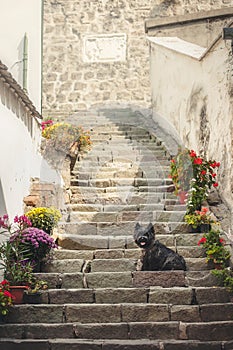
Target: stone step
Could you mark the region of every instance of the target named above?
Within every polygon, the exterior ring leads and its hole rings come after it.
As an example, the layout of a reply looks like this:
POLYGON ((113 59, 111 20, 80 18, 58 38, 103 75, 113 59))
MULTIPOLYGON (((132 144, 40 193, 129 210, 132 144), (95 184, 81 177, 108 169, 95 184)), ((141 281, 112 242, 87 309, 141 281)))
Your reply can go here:
POLYGON ((207 287, 220 286, 218 279, 212 274, 211 270, 204 270, 202 271, 151 271, 119 272, 96 272, 84 273, 80 272, 70 273, 44 273, 42 272, 35 274, 40 278, 47 281, 50 288, 91 288, 128 288, 137 287, 160 286, 165 288, 172 287, 183 287, 187 286, 196 287, 207 287))
MULTIPOLYGON (((70 225, 64 225, 65 232, 67 232, 69 228, 71 233, 63 233, 61 232, 56 234, 57 241, 60 247, 67 249, 77 249, 81 250, 86 249, 128 249, 137 247, 132 236, 132 231, 129 231, 129 235, 123 235, 124 229, 121 235, 120 234, 121 229, 116 227, 116 231, 114 233, 112 229, 110 236, 108 225, 106 231, 106 235, 102 229, 102 234, 95 235, 93 234, 88 234, 89 227, 87 225, 86 229, 87 235, 85 236, 80 234, 72 233, 70 225)), ((179 234, 162 234, 158 235, 159 241, 167 246, 196 246, 203 234, 199 233, 193 234, 186 234, 181 233, 179 234)), ((90 229, 95 229, 95 227, 90 227, 90 229)))
POLYGON ((153 287, 145 287, 135 288, 131 288, 108 288, 86 289, 49 289, 43 292, 43 304, 83 304, 91 304, 95 303, 100 304, 111 304, 134 303, 148 303, 176 305, 197 305, 208 304, 229 303, 232 299, 230 295, 224 287, 198 287, 194 288, 190 287, 175 287, 171 288, 153 287))
MULTIPOLYGON (((85 260, 100 259, 109 259, 130 258, 139 259, 142 253, 141 249, 138 248, 134 249, 115 249, 93 250, 76 250, 60 249, 56 249, 53 253, 53 258, 58 260, 67 259, 81 259, 85 260)), ((204 250, 200 246, 198 250, 196 246, 187 246, 182 247, 177 247, 177 252, 185 258, 204 258, 205 254, 204 250)), ((176 250, 176 246, 171 246, 170 249, 176 250)))
POLYGON ((81 179, 74 177, 71 181, 71 186, 81 186, 102 187, 111 187, 119 185, 120 186, 125 186, 125 185, 138 187, 145 186, 153 187, 156 186, 160 186, 169 185, 169 189, 172 184, 172 181, 168 179, 163 179, 147 178, 147 179, 130 177, 126 178, 119 178, 113 177, 107 178, 85 179, 81 179))
MULTIPOLYGON (((84 231, 83 234, 69 233, 57 233, 56 238, 58 243, 60 247, 67 249, 77 249, 81 250, 86 249, 125 249, 135 248, 137 247, 132 236, 132 232, 128 235, 119 235, 119 232, 116 226, 116 231, 110 235, 106 233, 106 235, 90 235, 92 234, 87 235, 84 231)), ((180 234, 165 234, 167 235, 161 234, 159 236, 159 241, 169 247, 176 246, 195 246, 203 235, 198 233, 192 234, 180 234)))
MULTIPOLYGON (((233 303, 219 303, 211 304, 193 305, 173 305, 158 303, 160 304, 151 303, 147 304, 143 303, 103 304, 73 304, 69 303, 64 305, 50 304, 27 304, 15 305, 7 317, 7 322, 23 324, 32 323, 61 323, 100 323, 143 322, 167 322, 171 321, 184 322, 205 322, 228 321, 232 321, 233 303)), ((85 337, 82 333, 81 338, 85 337)))
MULTIPOLYGON (((87 269, 92 272, 117 272, 136 271, 137 265, 137 259, 128 258, 117 258, 111 259, 95 259, 86 261, 82 259, 64 259, 60 260, 56 259, 46 265, 43 269, 44 272, 56 272, 60 273, 79 272, 85 271, 87 269)), ((210 269, 206 263, 206 258, 186 258, 186 265, 188 271, 194 271, 205 270, 210 269)))
POLYGON ((80 203, 95 204, 103 204, 101 205, 113 204, 128 205, 141 204, 143 205, 148 203, 149 204, 165 203, 165 201, 170 201, 170 199, 179 203, 176 196, 170 193, 166 192, 154 193, 140 192, 134 192, 132 191, 128 193, 120 192, 122 193, 111 193, 111 196, 109 196, 109 193, 104 193, 100 195, 96 196, 92 196, 91 193, 86 193, 84 190, 82 193, 78 193, 72 194, 71 203, 73 204, 77 203, 82 204, 80 203))
MULTIPOLYGON (((164 204, 157 204, 159 203, 151 204, 138 204, 131 205, 109 204, 103 205, 105 204, 87 204, 84 203, 80 204, 75 204, 67 205, 67 208, 68 212, 117 212, 121 212, 127 209, 127 212, 136 212, 145 210, 152 210, 154 211, 159 210, 163 210, 164 208, 164 204)), ((178 210, 183 210, 186 208, 183 206, 178 205, 174 207, 178 210)))
MULTIPOLYGON (((76 324, 75 334, 77 338, 102 339, 102 338, 109 339, 135 339, 147 339, 162 340, 166 342, 170 340, 179 340, 186 336, 186 339, 194 340, 209 341, 232 340, 232 328, 233 322, 231 321, 226 322, 196 323, 195 322, 182 324, 176 321, 164 322, 153 322, 145 321, 145 322, 111 323, 104 323, 100 324, 98 323, 76 324), (207 331, 206 338, 204 335, 207 331)), ((173 349, 178 349, 178 347, 174 347, 173 349)), ((144 349, 144 347, 137 349, 144 349)), ((187 349, 184 346, 183 349, 187 349)))
MULTIPOLYGON (((122 340, 118 339, 117 340, 111 339, 99 339, 95 340, 89 339, 63 339, 59 338, 55 339, 50 339, 53 337, 49 337, 46 339, 33 339, 35 340, 19 339, 15 340, 13 336, 13 339, 5 338, 0 339, 0 345, 5 350, 28 350, 105 350, 180 350, 232 350, 232 341, 217 341, 175 340, 169 340, 159 341, 143 339, 142 340, 134 339, 127 340, 127 339, 122 340)), ((219 328, 221 332, 221 337, 224 332, 230 330, 226 325, 220 325, 219 328)), ((109 333, 113 332, 112 328, 109 333)), ((39 326, 36 328, 40 329, 39 326)), ((210 326, 215 326, 215 324, 210 326)), ((161 331, 161 326, 159 330, 161 331)), ((49 334, 48 332, 44 334, 49 334)))
POLYGON ((93 223, 100 222, 108 222, 117 223, 133 221, 134 222, 140 221, 149 222, 164 222, 168 221, 179 222, 183 221, 185 213, 184 211, 164 211, 158 210, 156 211, 128 211, 106 212, 94 212, 86 211, 88 212, 81 211, 77 212, 73 211, 69 213, 69 222, 95 222, 93 223))

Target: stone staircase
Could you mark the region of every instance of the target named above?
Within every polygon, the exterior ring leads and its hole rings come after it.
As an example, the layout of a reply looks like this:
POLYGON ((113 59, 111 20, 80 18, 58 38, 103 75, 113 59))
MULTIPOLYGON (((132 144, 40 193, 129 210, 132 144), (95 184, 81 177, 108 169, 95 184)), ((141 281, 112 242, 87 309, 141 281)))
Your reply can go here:
POLYGON ((142 118, 140 114, 126 109, 102 113, 94 115, 77 116, 77 123, 91 129, 92 150, 77 161, 72 173, 71 185, 72 195, 71 202, 64 217, 64 221, 60 223, 57 237, 60 247, 54 254, 54 259, 39 276, 48 281, 50 289, 42 293, 43 304, 34 305, 25 304, 15 306, 9 316, 6 324, 0 325, 0 348, 4 350, 38 350, 201 350, 233 350, 233 303, 225 288, 220 287, 206 264, 203 252, 197 245, 201 233, 189 233, 183 219, 185 208, 172 193, 172 184, 168 177, 169 167, 169 154, 163 142, 142 126, 142 118), (133 241, 133 231, 137 221, 146 225, 153 222, 159 240, 185 257, 188 267, 187 271, 146 272, 136 271, 137 263, 141 253, 133 241))

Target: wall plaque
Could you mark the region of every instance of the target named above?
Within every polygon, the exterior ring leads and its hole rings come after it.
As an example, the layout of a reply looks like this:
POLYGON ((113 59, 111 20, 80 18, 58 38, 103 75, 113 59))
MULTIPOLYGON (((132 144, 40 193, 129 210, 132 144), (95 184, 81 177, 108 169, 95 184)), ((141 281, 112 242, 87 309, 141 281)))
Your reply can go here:
POLYGON ((84 37, 84 49, 83 56, 84 62, 103 62, 126 61, 126 48, 127 47, 126 40, 126 34, 122 33, 117 34, 112 34, 92 35, 88 35, 84 37))

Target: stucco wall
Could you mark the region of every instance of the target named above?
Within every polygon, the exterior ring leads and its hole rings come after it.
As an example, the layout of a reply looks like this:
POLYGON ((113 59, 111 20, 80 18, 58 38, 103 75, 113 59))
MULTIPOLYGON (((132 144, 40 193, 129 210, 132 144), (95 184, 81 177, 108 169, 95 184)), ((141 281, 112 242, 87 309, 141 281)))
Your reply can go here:
POLYGON ((0 216, 6 213, 12 218, 16 215, 22 215, 24 207, 23 202, 24 197, 28 195, 30 191, 31 181, 32 178, 40 178, 41 182, 46 182, 56 184, 61 184, 61 177, 55 169, 51 169, 47 162, 41 156, 40 151, 41 129, 37 120, 33 117, 28 109, 17 96, 14 90, 2 79, 0 79, 0 119, 1 127, 0 132, 1 138, 0 157, 1 161, 0 184, 0 216))
POLYGON ((41 111, 41 22, 42 0, 0 0, 0 38, 1 46, 0 51, 1 55, 1 59, 7 66, 17 82, 22 86, 22 77, 23 65, 22 61, 23 47, 23 40, 25 33, 27 33, 28 39, 28 93, 31 100, 32 100, 38 111, 41 111))
POLYGON ((233 158, 232 147, 233 127, 232 123, 233 107, 233 83, 232 79, 233 65, 233 60, 230 43, 220 39, 217 43, 201 61, 180 53, 152 43, 151 46, 151 76, 153 95, 153 107, 155 111, 173 125, 178 132, 184 145, 194 149, 210 158, 221 162, 221 166, 219 170, 219 188, 223 198, 233 208, 232 184, 233 182, 233 158))

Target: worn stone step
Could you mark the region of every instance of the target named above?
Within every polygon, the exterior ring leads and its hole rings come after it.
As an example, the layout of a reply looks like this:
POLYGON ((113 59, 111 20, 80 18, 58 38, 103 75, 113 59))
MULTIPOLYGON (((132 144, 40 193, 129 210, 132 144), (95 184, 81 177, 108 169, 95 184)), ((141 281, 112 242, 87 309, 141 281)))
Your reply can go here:
MULTIPOLYGON (((85 260, 100 259, 107 259, 132 258, 137 259, 141 257, 142 251, 138 247, 134 249, 115 249, 93 250, 84 250, 58 249, 54 250, 53 254, 53 258, 58 260, 65 259, 81 259, 85 260)), ((204 258, 205 254, 204 249, 193 246, 189 246, 187 247, 177 247, 177 250, 179 254, 186 258, 204 258)), ((171 246, 170 249, 176 250, 175 246, 171 246)))
POLYGON ((74 211, 70 212, 69 217, 69 222, 81 222, 79 221, 86 222, 113 222, 117 223, 133 221, 134 222, 140 221, 149 222, 153 222, 157 221, 162 222, 170 221, 177 222, 183 221, 185 213, 184 211, 165 211, 161 210, 151 211, 127 211, 127 207, 125 211, 103 212, 94 212, 86 211, 88 212, 80 211, 74 211))
POLYGON ((34 349, 35 350, 162 350, 213 350, 232 350, 232 342, 210 341, 176 340, 169 340, 159 341, 143 339, 142 340, 134 339, 127 340, 127 339, 122 340, 118 339, 117 340, 111 339, 99 339, 95 340, 89 339, 43 339, 31 340, 23 339, 17 340, 6 338, 0 340, 0 344, 4 350, 26 350, 34 349))
POLYGON ((71 186, 80 186, 103 187, 113 187, 118 185, 119 186, 132 186, 136 187, 147 186, 155 186, 172 185, 172 182, 167 179, 161 179, 151 178, 145 179, 141 178, 136 178, 132 177, 124 178, 108 177, 110 178, 104 177, 106 178, 85 180, 74 178, 71 181, 71 186))
MULTIPOLYGON (((23 304, 19 306, 14 306, 8 315, 7 322, 12 323, 41 323, 72 323, 76 322, 83 323, 103 323, 134 322, 167 322, 171 321, 184 322, 203 322, 226 321, 232 321, 233 303, 216 304, 202 304, 201 307, 198 305, 173 305, 163 304, 160 302, 159 304, 151 303, 147 304, 143 303, 103 304, 91 303, 93 304, 72 304, 70 303, 62 305, 42 304, 23 304), (49 319, 47 316, 49 313, 49 319)), ((81 337, 85 337, 83 334, 81 337)))
MULTIPOLYGON (((137 266, 137 259, 117 258, 112 259, 99 259, 87 260, 86 263, 88 262, 88 266, 86 268, 92 272, 114 272, 135 271, 137 266)), ((69 272, 82 272, 85 264, 85 261, 81 259, 67 259, 57 260, 57 259, 45 265, 43 269, 44 272, 62 272, 60 273, 69 272)), ((186 258, 186 265, 188 271, 196 271, 209 269, 211 268, 207 266, 205 258, 186 258)))
MULTIPOLYGON (((113 233, 113 229, 110 231, 112 234, 109 235, 109 228, 106 232, 106 234, 98 234, 99 235, 88 234, 88 225, 87 228, 87 235, 85 236, 80 234, 72 233, 57 233, 56 238, 58 243, 62 248, 69 249, 77 249, 81 250, 86 249, 115 249, 136 248, 137 246, 134 241, 132 234, 133 230, 130 230, 128 235, 121 234, 121 229, 116 227, 116 231, 113 233)), ((198 242, 202 235, 201 233, 191 234, 182 234, 162 234, 158 235, 159 241, 167 246, 195 246, 198 242)), ((68 226, 65 226, 65 232, 69 231, 68 230, 68 226)))
POLYGON ((232 300, 229 293, 224 287, 199 287, 195 288, 189 287, 175 287, 171 288, 153 287, 147 287, 135 288, 108 288, 86 289, 50 289, 44 292, 46 295, 43 302, 49 301, 50 304, 83 303, 105 303, 115 304, 122 303, 148 303, 178 305, 190 305, 194 304, 198 305, 220 303, 228 303, 232 300))
MULTIPOLYGON (((130 221, 126 222, 116 223, 118 222, 94 222, 80 221, 78 222, 60 222, 58 226, 58 230, 59 234, 69 234, 89 236, 91 235, 106 236, 129 236, 133 237, 133 235, 135 228, 135 222, 130 221)), ((154 227, 156 234, 161 238, 160 234, 166 234, 173 233, 171 234, 180 233, 187 233, 187 226, 177 223, 155 222, 154 227)), ((138 220, 147 227, 148 221, 145 222, 141 220, 138 220)), ((138 219, 141 219, 140 212, 138 212, 138 219)), ((192 234, 189 234, 191 238, 192 234)))

